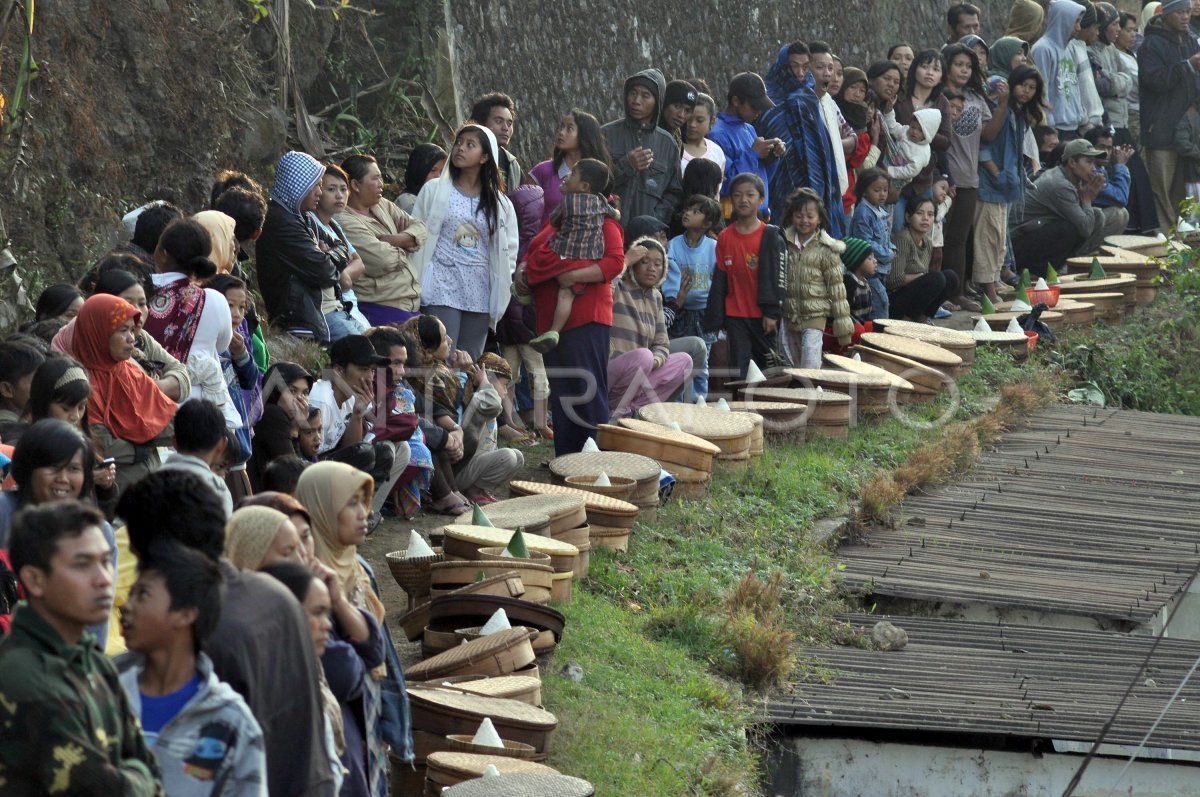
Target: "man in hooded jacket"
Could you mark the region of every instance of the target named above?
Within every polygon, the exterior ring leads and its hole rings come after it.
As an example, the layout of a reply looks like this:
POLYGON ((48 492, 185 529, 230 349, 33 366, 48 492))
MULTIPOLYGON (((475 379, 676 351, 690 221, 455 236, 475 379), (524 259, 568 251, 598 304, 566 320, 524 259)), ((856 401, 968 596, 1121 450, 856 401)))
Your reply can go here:
POLYGON ((282 329, 308 331, 321 343, 329 342, 329 331, 322 312, 322 289, 333 287, 337 292, 338 277, 348 258, 348 250, 338 241, 318 228, 309 212, 317 207, 324 168, 317 160, 303 152, 289 150, 279 160, 263 230, 256 244, 258 280, 267 311, 273 324, 282 329))
POLYGON ((1145 39, 1138 50, 1141 141, 1146 150, 1145 157, 1161 232, 1167 233, 1177 221, 1179 204, 1185 196, 1185 173, 1174 145, 1174 132, 1177 124, 1199 95, 1200 47, 1189 32, 1190 0, 1167 0, 1146 28, 1145 39))
POLYGON ((628 78, 623 87, 624 118, 607 123, 601 128, 613 161, 613 187, 620 200, 620 210, 623 224, 639 215, 650 215, 669 225, 675 211, 683 199, 681 168, 678 146, 670 134, 657 125, 666 86, 665 78, 659 70, 649 67, 628 78))
POLYGON ((1091 67, 1084 49, 1082 59, 1077 49, 1071 45, 1085 11, 1084 7, 1072 0, 1051 0, 1047 16, 1046 32, 1031 48, 1032 59, 1044 78, 1047 125, 1058 129, 1061 140, 1068 141, 1078 137, 1089 124, 1089 118, 1083 97, 1085 72, 1087 80, 1091 82, 1091 67))

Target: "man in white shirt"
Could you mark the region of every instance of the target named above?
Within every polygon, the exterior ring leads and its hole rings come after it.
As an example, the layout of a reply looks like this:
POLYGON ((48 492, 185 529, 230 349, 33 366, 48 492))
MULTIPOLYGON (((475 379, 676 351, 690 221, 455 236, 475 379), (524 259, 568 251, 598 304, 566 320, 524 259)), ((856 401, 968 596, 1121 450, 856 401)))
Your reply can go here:
MULTIPOLYGON (((376 353, 369 339, 361 335, 349 335, 334 342, 330 348, 330 366, 313 386, 309 396, 309 406, 321 409, 323 436, 318 452, 320 459, 344 462, 371 474, 375 483, 375 493, 372 505, 371 528, 377 527, 381 519, 380 511, 400 476, 408 466, 410 457, 408 443, 375 442, 367 431, 367 419, 375 410, 373 401, 376 367, 388 365, 390 361, 376 353)), ((380 407, 380 412, 386 413, 387 407, 380 407)))

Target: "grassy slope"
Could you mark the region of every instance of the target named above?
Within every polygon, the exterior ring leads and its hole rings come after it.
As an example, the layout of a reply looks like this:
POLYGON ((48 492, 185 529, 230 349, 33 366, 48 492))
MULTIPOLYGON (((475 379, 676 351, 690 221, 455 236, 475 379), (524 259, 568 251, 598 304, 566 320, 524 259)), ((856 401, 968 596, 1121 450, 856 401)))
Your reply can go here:
MULTIPOLYGON (((930 438, 930 432, 891 417, 853 429, 847 441, 818 439, 805 444, 769 445, 769 451, 750 472, 718 473, 707 499, 662 508, 655 523, 637 528, 627 554, 594 553, 590 580, 566 608, 568 631, 555 656, 555 667, 576 660, 586 673, 581 685, 556 677, 546 678, 543 701, 563 722, 551 762, 562 771, 592 780, 601 794, 671 795, 744 793, 755 790, 759 759, 746 731, 755 697, 728 676, 739 671, 723 608, 726 594, 749 572, 784 574, 783 607, 799 642, 827 639, 839 631, 829 617, 841 606, 830 585, 838 567, 829 550, 812 537, 813 521, 842 512, 872 475, 898 465, 930 438)), ((1035 365, 1018 368, 1003 356, 982 353, 972 373, 960 383, 962 402, 954 416, 957 420, 982 413, 999 385, 1025 380, 1035 365)), ((947 408, 945 400, 920 411, 923 418, 935 417, 947 408)))

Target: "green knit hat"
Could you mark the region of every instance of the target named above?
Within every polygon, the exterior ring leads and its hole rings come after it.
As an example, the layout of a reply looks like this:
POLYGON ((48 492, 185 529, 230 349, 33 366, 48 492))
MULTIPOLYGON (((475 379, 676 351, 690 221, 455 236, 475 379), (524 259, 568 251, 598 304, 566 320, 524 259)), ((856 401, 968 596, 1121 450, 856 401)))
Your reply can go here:
POLYGON ((846 269, 851 272, 855 271, 872 253, 871 245, 865 240, 852 237, 847 237, 841 240, 846 249, 841 253, 841 259, 846 269))

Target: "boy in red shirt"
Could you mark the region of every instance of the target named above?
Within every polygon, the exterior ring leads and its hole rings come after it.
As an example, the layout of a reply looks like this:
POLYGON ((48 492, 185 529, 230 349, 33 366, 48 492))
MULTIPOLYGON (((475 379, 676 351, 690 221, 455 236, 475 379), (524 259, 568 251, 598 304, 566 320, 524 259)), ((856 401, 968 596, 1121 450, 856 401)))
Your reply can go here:
POLYGON ((729 366, 736 371, 739 379, 744 379, 751 359, 762 369, 768 367, 767 355, 775 349, 775 336, 782 309, 784 291, 786 246, 779 227, 763 223, 758 216, 758 210, 766 193, 761 178, 749 172, 735 176, 730 187, 734 222, 719 234, 716 247, 716 266, 705 316, 705 331, 725 330, 729 351, 729 366))

